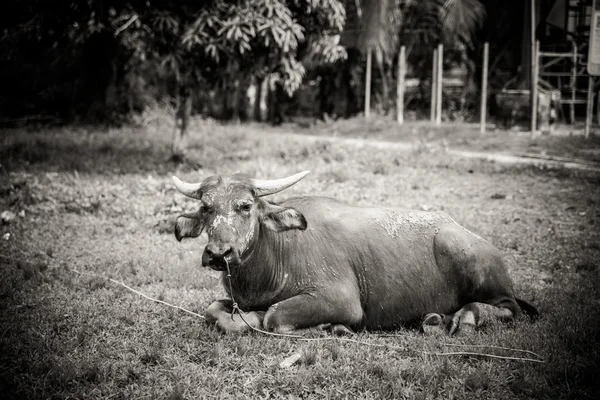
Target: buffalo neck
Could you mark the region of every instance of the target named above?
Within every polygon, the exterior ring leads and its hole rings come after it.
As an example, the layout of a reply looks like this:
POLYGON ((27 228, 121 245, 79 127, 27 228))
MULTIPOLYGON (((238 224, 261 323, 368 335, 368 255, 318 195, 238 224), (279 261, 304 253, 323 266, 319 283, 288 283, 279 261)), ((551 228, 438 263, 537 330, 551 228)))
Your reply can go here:
MULTIPOLYGON (((285 239, 281 233, 276 233, 261 225, 257 240, 251 245, 242 259, 242 263, 231 270, 231 281, 233 293, 229 293, 243 310, 259 310, 268 308, 272 304, 285 298, 288 278, 288 273, 284 271, 282 255, 284 253, 285 239)), ((223 275, 223 282, 226 292, 230 292, 226 271, 223 275)))

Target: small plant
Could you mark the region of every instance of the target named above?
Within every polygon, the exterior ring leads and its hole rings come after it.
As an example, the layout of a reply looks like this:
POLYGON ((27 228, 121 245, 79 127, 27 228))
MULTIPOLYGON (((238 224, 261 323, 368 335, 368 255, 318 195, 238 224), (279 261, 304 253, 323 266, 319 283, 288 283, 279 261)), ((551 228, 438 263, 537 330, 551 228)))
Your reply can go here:
POLYGON ((309 345, 303 349, 302 354, 300 361, 303 365, 309 366, 314 364, 317 362, 319 354, 319 348, 315 345, 309 345))
POLYGON ((140 358, 140 360, 143 364, 150 365, 156 365, 160 363, 162 359, 162 357, 159 349, 155 347, 151 347, 153 348, 147 348, 144 353, 140 358))
POLYGON ((99 383, 101 380, 101 374, 102 372, 99 365, 97 363, 93 363, 92 365, 84 369, 84 371, 82 377, 84 381, 95 384, 99 383))
POLYGON ((487 390, 490 386, 490 379, 488 375, 484 372, 479 372, 468 375, 466 378, 464 385, 467 390, 473 392, 487 390))

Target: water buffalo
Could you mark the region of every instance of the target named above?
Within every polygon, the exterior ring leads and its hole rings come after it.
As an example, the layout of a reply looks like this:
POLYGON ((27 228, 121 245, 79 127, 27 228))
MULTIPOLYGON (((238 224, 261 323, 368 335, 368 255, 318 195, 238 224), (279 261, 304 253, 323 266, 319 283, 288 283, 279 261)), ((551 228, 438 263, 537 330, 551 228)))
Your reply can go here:
MULTIPOLYGON (((511 319, 522 311, 534 316, 538 313, 533 306, 515 297, 511 280, 498 250, 490 243, 459 225, 446 213, 417 211, 397 208, 368 208, 352 206, 330 198, 308 196, 287 199, 277 205, 262 198, 286 189, 308 175, 307 171, 286 178, 274 180, 257 180, 242 174, 209 177, 200 183, 186 183, 173 176, 174 184, 181 193, 201 202, 199 212, 178 216, 175 228, 175 238, 198 237, 205 228, 208 235, 208 242, 202 255, 202 264, 223 272, 229 264, 231 272, 231 291, 225 271, 222 278, 226 291, 236 300, 250 325, 281 333, 299 332, 305 329, 330 329, 337 334, 358 329, 392 329, 406 323, 421 321, 426 326, 438 326, 450 333, 472 330, 488 321, 511 319)), ((207 320, 227 331, 241 331, 249 329, 244 321, 230 317, 232 299, 217 300, 207 308, 207 320)))

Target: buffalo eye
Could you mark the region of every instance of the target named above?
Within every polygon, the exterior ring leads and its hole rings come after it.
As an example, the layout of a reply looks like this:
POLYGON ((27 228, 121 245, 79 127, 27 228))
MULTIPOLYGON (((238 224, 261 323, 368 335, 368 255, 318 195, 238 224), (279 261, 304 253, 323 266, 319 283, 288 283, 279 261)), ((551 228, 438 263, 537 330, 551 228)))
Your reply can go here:
POLYGON ((204 213, 209 214, 213 212, 213 207, 207 205, 203 205, 201 208, 201 211, 204 213))
POLYGON ((243 212, 250 212, 252 207, 252 204, 248 204, 250 203, 246 204, 242 204, 240 207, 240 210, 243 212))

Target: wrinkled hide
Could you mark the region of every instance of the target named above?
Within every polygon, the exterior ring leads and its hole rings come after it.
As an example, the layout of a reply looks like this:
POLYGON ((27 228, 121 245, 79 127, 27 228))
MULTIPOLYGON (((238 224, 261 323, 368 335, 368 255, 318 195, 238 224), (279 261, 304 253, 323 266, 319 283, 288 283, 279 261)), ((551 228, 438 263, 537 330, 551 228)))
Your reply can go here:
MULTIPOLYGON (((205 250, 202 263, 223 271, 214 254, 230 260, 233 293, 229 293, 229 285, 224 271, 223 284, 229 295, 233 295, 242 310, 259 312, 265 328, 282 332, 318 326, 341 325, 356 329, 390 329, 421 318, 430 313, 438 313, 431 321, 444 321, 441 315, 455 313, 471 303, 483 303, 502 308, 498 315, 512 317, 521 311, 514 296, 512 284, 498 250, 488 242, 460 226, 445 213, 386 208, 369 208, 355 207, 332 199, 319 197, 300 197, 287 200, 275 205, 256 196, 251 185, 241 178, 230 180, 212 177, 205 181, 201 199, 210 213, 179 217, 176 230, 176 237, 197 236, 204 225, 208 234, 211 259, 207 259, 205 250), (251 210, 234 212, 240 199, 252 203, 251 210)), ((477 320, 479 308, 472 306, 456 314, 453 323, 458 326, 458 319, 462 314, 464 321, 477 320)), ((210 309, 220 311, 223 305, 214 303, 210 309)), ((534 311, 533 306, 519 300, 534 311)), ((213 320, 221 318, 215 312, 213 320)))
POLYGON ((474 300, 489 300, 501 296, 513 297, 512 285, 496 249, 487 242, 459 226, 447 214, 405 210, 356 208, 330 199, 305 197, 287 200, 279 205, 286 207, 293 207, 304 215, 308 222, 306 231, 294 230, 278 233, 262 228, 252 257, 242 266, 233 270, 232 277, 235 297, 243 310, 265 310, 275 303, 298 295, 319 292, 329 301, 345 306, 344 319, 326 321, 332 323, 346 324, 354 328, 393 328, 431 312, 449 313, 474 300))

